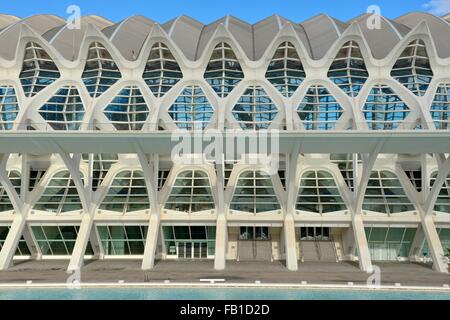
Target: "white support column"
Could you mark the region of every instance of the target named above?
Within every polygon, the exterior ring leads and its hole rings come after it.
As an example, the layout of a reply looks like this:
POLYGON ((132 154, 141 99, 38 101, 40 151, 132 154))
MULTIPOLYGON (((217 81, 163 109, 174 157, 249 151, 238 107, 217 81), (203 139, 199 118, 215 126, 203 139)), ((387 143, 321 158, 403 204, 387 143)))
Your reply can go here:
POLYGON ((154 267, 160 226, 160 207, 157 189, 157 176, 159 159, 157 155, 150 155, 150 162, 147 156, 142 150, 140 145, 136 144, 136 147, 138 159, 142 168, 148 194, 149 193, 151 210, 149 220, 149 225, 148 227, 143 259, 141 269, 144 270, 150 270, 154 267))
POLYGON ((352 223, 353 227, 354 237, 358 253, 359 263, 360 270, 370 273, 374 270, 373 269, 367 238, 365 232, 364 225, 361 214, 355 214, 352 218, 352 223))
POLYGON ((19 195, 22 200, 27 198, 26 197, 26 196, 29 191, 30 169, 29 163, 28 161, 29 155, 25 153, 26 154, 22 154, 21 159, 21 184, 20 195, 19 195))
POLYGON ((219 215, 216 224, 216 238, 215 255, 214 266, 215 270, 224 270, 226 266, 226 251, 228 239, 228 230, 227 223, 225 215, 219 215))
POLYGON ((216 180, 216 196, 218 215, 216 223, 216 232, 215 253, 214 268, 217 270, 224 270, 226 266, 226 258, 228 239, 228 229, 226 217, 225 213, 224 192, 224 180, 223 169, 224 163, 217 163, 216 166, 217 177, 216 180))
POLYGON ((2 248, 0 252, 0 270, 5 270, 9 268, 12 264, 14 255, 16 251, 24 229, 26 224, 26 219, 19 214, 15 216, 15 217, 2 248))
POLYGON ((149 225, 148 228, 146 241, 145 245, 144 256, 142 263, 142 270, 149 270, 153 269, 156 256, 156 250, 158 241, 158 237, 160 226, 160 220, 158 214, 151 214, 149 221, 149 225))
POLYGON ((88 175, 86 183, 86 189, 90 192, 92 192, 93 188, 93 180, 94 162, 94 154, 90 153, 88 157, 88 175))
POLYGON ((355 181, 355 192, 356 196, 354 199, 353 206, 351 207, 352 215, 352 226, 357 250, 360 269, 368 273, 372 273, 373 269, 367 238, 365 232, 362 214, 362 209, 363 201, 367 188, 371 173, 382 146, 384 144, 384 140, 380 140, 374 150, 369 154, 363 155, 363 169, 359 180, 359 184, 355 181))
POLYGON ((293 216, 294 215, 288 214, 284 221, 284 236, 285 244, 286 262, 286 266, 288 270, 293 271, 297 271, 298 269, 297 252, 296 247, 295 224, 293 216))
MULTIPOLYGON (((81 177, 80 168, 81 154, 76 154, 71 157, 70 154, 65 153, 60 146, 56 144, 57 148, 61 151, 58 154, 63 161, 70 174, 72 180, 76 188, 82 204, 83 214, 77 237, 67 270, 70 272, 80 270, 84 263, 84 256, 89 239, 93 224, 93 207, 91 199, 92 199, 90 189, 88 193, 81 177)), ((87 181, 89 181, 91 177, 86 177, 87 181)))
MULTIPOLYGON (((79 229, 78 234, 71 257, 67 270, 68 271, 73 271, 80 270, 84 263, 84 257, 87 246, 91 238, 94 222, 93 215, 94 217, 93 205, 91 202, 91 197, 87 197, 86 189, 91 193, 93 180, 92 173, 93 175, 93 154, 89 154, 89 163, 88 161, 89 170, 88 177, 86 177, 86 181, 87 187, 85 188, 82 184, 81 177, 78 182, 85 193, 86 200, 88 208, 83 215, 79 229)), ((73 166, 72 169, 75 172, 77 168, 79 171, 79 164, 81 159, 81 155, 77 155, 77 157, 72 159, 67 157, 66 161, 70 161, 73 166)), ((71 170, 72 180, 74 175, 71 170)))
POLYGON ((295 200, 297 196, 298 188, 297 175, 298 177, 299 162, 300 144, 297 143, 292 154, 288 154, 286 157, 288 161, 287 166, 287 189, 286 210, 283 228, 284 226, 284 235, 286 259, 286 266, 289 271, 298 271, 298 260, 296 247, 295 224, 294 214, 295 206, 295 200))
POLYGON ((88 242, 89 242, 92 228, 93 224, 93 219, 90 214, 84 214, 82 218, 76 241, 74 247, 68 267, 66 271, 73 271, 80 270, 84 263, 84 257, 88 242))

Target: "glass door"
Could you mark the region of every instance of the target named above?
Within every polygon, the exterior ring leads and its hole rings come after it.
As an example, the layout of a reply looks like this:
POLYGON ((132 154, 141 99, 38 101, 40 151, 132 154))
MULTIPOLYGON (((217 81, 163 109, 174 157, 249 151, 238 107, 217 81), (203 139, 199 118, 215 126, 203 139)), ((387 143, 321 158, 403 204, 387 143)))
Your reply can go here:
POLYGON ((300 240, 305 241, 315 241, 313 240, 322 241, 329 241, 330 239, 330 228, 326 227, 301 227, 300 230, 300 240))
POLYGON ((189 242, 187 242, 185 243, 186 247, 185 254, 185 259, 191 259, 193 256, 193 243, 189 242))
POLYGON ((260 241, 266 241, 270 240, 269 229, 268 227, 240 227, 240 231, 239 240, 260 241))
POLYGON ((196 259, 200 259, 201 257, 201 243, 194 243, 192 244, 193 246, 193 258, 196 259))
POLYGON ((207 226, 163 226, 163 232, 166 256, 171 258, 186 259, 210 259, 214 258, 215 250, 215 227, 207 226))
POLYGON ((183 242, 178 242, 177 245, 178 258, 180 259, 184 259, 185 257, 185 243, 183 242))

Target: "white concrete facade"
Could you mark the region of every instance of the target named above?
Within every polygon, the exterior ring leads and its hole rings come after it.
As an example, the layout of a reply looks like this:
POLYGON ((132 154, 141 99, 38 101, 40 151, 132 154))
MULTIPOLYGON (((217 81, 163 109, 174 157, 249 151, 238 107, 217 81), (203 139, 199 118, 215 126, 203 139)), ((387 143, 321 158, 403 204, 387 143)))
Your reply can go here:
MULTIPOLYGON (((416 17, 401 17, 401 28, 384 19, 385 47, 393 36, 398 38, 389 48, 377 48, 375 36, 365 29, 363 18, 350 24, 340 23, 326 16, 315 17, 301 25, 276 17, 268 18, 253 27, 230 16, 206 27, 184 16, 163 25, 136 16, 115 24, 97 17, 84 17, 81 30, 70 31, 55 17, 43 15, 17 21, 0 29, 0 40, 7 39, 13 47, 0 52, 0 87, 13 88, 19 110, 12 121, 5 133, 67 133, 71 130, 121 135, 121 131, 107 115, 109 106, 122 104, 114 99, 127 88, 134 88, 133 109, 137 101, 148 109, 143 121, 134 120, 137 108, 128 113, 127 134, 173 132, 178 128, 172 108, 187 87, 201 90, 202 104, 209 105, 210 111, 199 111, 207 122, 201 129, 223 132, 227 129, 243 136, 250 134, 236 114, 237 105, 247 103, 248 88, 252 88, 254 111, 261 107, 257 103, 275 106, 273 118, 264 107, 261 118, 248 111, 253 121, 250 125, 257 126, 270 119, 265 129, 304 134, 314 133, 307 122, 317 122, 315 129, 333 132, 374 132, 372 122, 384 126, 399 122, 388 134, 394 138, 397 132, 410 133, 409 142, 414 142, 414 134, 440 132, 449 138, 450 94, 445 94, 436 102, 437 92, 450 84, 450 52, 445 54, 441 40, 437 36, 438 25, 450 28, 448 21, 427 15, 412 27, 409 21, 416 17), (416 94, 394 77, 391 72, 407 47, 419 39, 426 50, 425 65, 429 64, 432 74, 422 95, 416 94), (350 42, 358 46, 367 74, 356 96, 349 95, 327 75, 341 48, 350 42), (226 96, 218 94, 205 78, 205 71, 217 46, 228 45, 234 54, 243 75, 226 96), (306 76, 298 81, 292 94, 283 94, 267 78, 266 74, 278 49, 286 43, 292 44, 306 76), (164 94, 155 94, 143 77, 153 48, 161 43, 169 50, 183 74, 164 94), (26 47, 36 43, 48 56, 59 72, 59 77, 32 95, 24 91, 23 71, 26 47), (88 90, 83 77, 92 43, 99 43, 114 60, 105 64, 120 71, 120 76, 96 97, 88 90), (66 99, 65 104, 82 106, 81 120, 65 108, 64 120, 57 116, 44 118, 43 106, 50 108, 59 103, 50 101, 64 87, 75 88, 79 95, 73 100, 66 99), (381 85, 389 87, 394 97, 394 112, 385 106, 382 121, 376 109, 369 112, 365 108, 377 101, 372 90, 381 85), (315 119, 313 112, 302 119, 299 109, 312 87, 326 88, 328 100, 311 102, 304 110, 316 104, 319 117, 315 119), (340 115, 323 122, 321 111, 329 103, 339 106, 329 112, 340 115), (316 43, 331 27, 335 35, 324 43, 316 43), (47 31, 36 28, 44 22, 49 24, 47 31), (66 130, 58 130, 54 123, 64 125, 66 130), (66 43, 78 38, 75 46, 66 43), (122 39, 134 31, 132 39, 122 39), (434 112, 433 106, 442 107, 434 112)), ((266 167, 249 162, 245 158, 225 159, 229 165, 204 160, 195 164, 173 163, 170 152, 160 153, 145 150, 137 142, 133 145, 134 153, 108 152, 115 155, 104 169, 104 155, 72 153, 51 139, 37 147, 43 150, 52 144, 53 152, 13 152, 5 143, 7 136, 1 135, 0 183, 11 208, 0 213, 0 227, 11 227, 0 246, 0 269, 7 269, 16 258, 43 259, 67 258, 69 271, 81 268, 85 259, 141 258, 144 271, 153 268, 156 259, 177 258, 171 253, 168 226, 205 227, 205 239, 198 239, 191 228, 189 238, 183 239, 183 255, 188 258, 198 250, 200 258, 213 258, 216 270, 225 269, 227 259, 239 260, 239 227, 268 227, 271 234, 271 260, 285 260, 288 270, 297 270, 300 259, 298 228, 323 227, 335 229, 339 260, 358 260, 361 270, 372 272, 372 245, 365 228, 400 228, 417 230, 406 257, 413 261, 425 261, 420 253, 426 241, 434 267, 438 272, 447 272, 444 248, 437 229, 450 229, 449 193, 450 159, 445 144, 434 146, 437 152, 430 154, 414 150, 383 153, 384 139, 379 139, 370 152, 354 152, 338 162, 325 146, 317 153, 306 153, 300 141, 289 153, 279 153, 280 164, 278 174, 270 175, 264 183, 267 199, 277 199, 266 209, 238 210, 240 199, 234 199, 240 186, 239 179, 251 171, 255 182, 266 167), (302 197, 309 198, 311 194, 301 194, 302 182, 311 173, 315 173, 316 189, 329 188, 315 199, 332 195, 332 202, 308 203, 320 212, 305 211, 302 197), (64 202, 51 210, 40 204, 55 201, 58 176, 67 184, 56 194, 76 209, 67 211, 64 202), (382 199, 369 199, 375 189, 374 173, 391 184, 382 187, 382 199), (191 190, 189 206, 176 205, 176 191, 182 187, 191 190), (199 185, 176 185, 182 177, 201 180, 201 201, 195 191, 199 185), (38 226, 55 226, 60 235, 39 237, 38 226), (75 239, 65 233, 61 226, 77 226, 75 239), (15 255, 21 241, 29 248, 29 255, 15 255), (11 171, 20 173, 20 188, 11 182, 11 171), (141 238, 132 238, 127 226, 138 227, 141 238), (30 186, 31 172, 43 172, 34 185, 30 186), (389 212, 366 209, 375 203, 389 212), (120 213, 113 196, 125 203, 120 213), (336 201, 340 204, 335 210, 323 209, 336 201), (120 245, 112 239, 117 235, 126 237, 120 245), (405 210, 391 209, 400 203, 405 210), (415 173, 419 183, 407 175, 415 173), (331 184, 320 185, 321 178, 331 184), (203 244, 208 252, 202 256, 203 244)), ((36 86, 42 74, 35 72, 31 82, 36 86)), ((1 104, 3 113, 11 103, 2 100, 1 104)), ((192 116, 192 127, 196 127, 198 119, 192 116)), ((95 86, 101 87, 101 79, 96 79, 95 86)), ((176 255, 180 258, 178 243, 176 255)))

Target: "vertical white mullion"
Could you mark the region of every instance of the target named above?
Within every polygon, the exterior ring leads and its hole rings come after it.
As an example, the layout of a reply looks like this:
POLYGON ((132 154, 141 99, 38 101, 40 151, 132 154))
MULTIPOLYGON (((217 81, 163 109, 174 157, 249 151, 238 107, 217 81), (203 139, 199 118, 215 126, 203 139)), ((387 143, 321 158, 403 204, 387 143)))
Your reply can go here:
POLYGON ((29 154, 27 153, 23 153, 21 159, 21 180, 20 197, 24 203, 27 198, 28 191, 29 189, 30 171, 30 167, 28 162, 28 158, 29 154))

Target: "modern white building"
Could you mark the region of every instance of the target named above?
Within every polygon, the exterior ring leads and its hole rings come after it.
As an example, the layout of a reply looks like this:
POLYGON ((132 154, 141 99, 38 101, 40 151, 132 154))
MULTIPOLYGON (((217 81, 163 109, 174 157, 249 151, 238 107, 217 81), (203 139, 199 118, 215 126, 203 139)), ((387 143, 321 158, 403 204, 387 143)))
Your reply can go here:
POLYGON ((450 243, 450 20, 422 13, 411 13, 393 20, 380 17, 380 28, 373 28, 373 17, 364 14, 345 23, 323 14, 298 24, 275 15, 253 25, 229 16, 207 25, 182 15, 162 25, 139 15, 114 23, 98 16, 82 16, 80 28, 74 29, 60 17, 42 14, 24 19, 0 14, 0 269, 6 269, 19 259, 67 259, 68 270, 78 269, 86 259, 140 259, 144 270, 152 269, 156 259, 212 259, 217 270, 226 268, 226 261, 266 261, 285 260, 287 268, 294 271, 305 261, 358 261, 361 269, 369 272, 377 261, 432 263, 436 271, 448 272, 444 254, 450 243), (200 132, 229 133, 233 142, 263 133, 276 134, 269 158, 279 165, 273 173, 250 143, 235 156, 206 157, 204 148, 181 154, 186 161, 173 161, 174 133, 186 138, 200 132))

